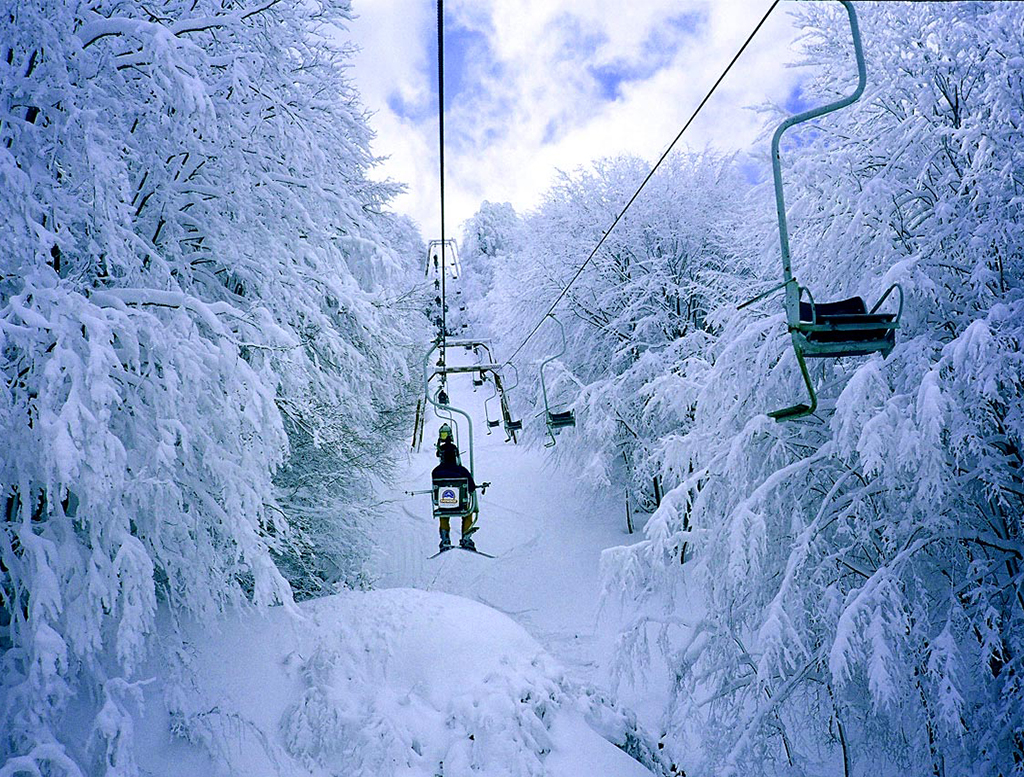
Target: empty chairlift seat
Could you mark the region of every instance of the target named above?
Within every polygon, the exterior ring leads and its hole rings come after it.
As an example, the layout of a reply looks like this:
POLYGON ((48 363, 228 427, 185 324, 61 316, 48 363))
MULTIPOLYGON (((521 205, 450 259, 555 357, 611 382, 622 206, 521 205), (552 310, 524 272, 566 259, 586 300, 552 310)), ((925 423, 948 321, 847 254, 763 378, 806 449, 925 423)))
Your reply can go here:
POLYGON ((547 424, 553 428, 561 428, 575 426, 575 417, 572 410, 559 412, 548 412, 547 424))
POLYGON ((499 388, 500 378, 495 374, 492 378, 492 394, 486 398, 484 402, 485 419, 488 430, 487 434, 490 434, 490 429, 499 427, 501 424, 501 419, 497 417, 491 418, 489 404, 492 400, 499 399, 499 388))
POLYGON ((832 303, 816 303, 812 300, 800 302, 798 326, 793 330, 798 347, 807 358, 818 358, 866 355, 877 352, 888 355, 895 345, 896 334, 903 305, 903 293, 900 286, 893 284, 869 311, 862 297, 854 297, 832 303), (893 291, 899 292, 899 309, 894 312, 876 312, 893 291))

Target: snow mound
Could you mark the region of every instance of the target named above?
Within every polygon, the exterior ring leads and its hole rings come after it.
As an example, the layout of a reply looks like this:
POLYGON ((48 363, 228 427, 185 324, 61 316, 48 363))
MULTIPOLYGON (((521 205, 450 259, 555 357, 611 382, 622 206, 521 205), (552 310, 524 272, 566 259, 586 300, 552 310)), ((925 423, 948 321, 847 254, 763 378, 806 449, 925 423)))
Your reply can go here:
POLYGON ((182 777, 216 774, 282 775, 425 776, 481 775, 570 777, 599 774, 641 777, 666 772, 632 720, 590 690, 573 685, 550 656, 521 627, 500 612, 462 597, 407 589, 349 592, 300 604, 293 613, 280 608, 227 621, 217 633, 197 635, 183 659, 183 677, 161 677, 149 686, 139 723, 139 765, 144 773, 182 777), (611 738, 657 769, 652 772, 610 742, 611 738))

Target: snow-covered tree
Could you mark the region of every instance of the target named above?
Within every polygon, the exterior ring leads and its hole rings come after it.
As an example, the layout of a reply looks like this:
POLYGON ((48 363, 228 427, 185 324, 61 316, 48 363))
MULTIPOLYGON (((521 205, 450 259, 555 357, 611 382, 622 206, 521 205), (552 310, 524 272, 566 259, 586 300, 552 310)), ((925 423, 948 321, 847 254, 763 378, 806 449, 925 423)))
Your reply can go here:
MULTIPOLYGON (((735 191, 744 187, 733 160, 710 153, 671 157, 605 243, 583 275, 572 286, 556 313, 565 328, 569 347, 558 368, 549 370, 549 393, 559 409, 568 403, 576 407, 578 423, 575 432, 561 435, 562 448, 583 458, 588 476, 601 483, 624 475, 639 500, 652 502, 652 478, 658 466, 650 444, 688 420, 693 408, 681 401, 715 338, 716 324, 708 316, 738 279, 750 274, 735 236, 741 215, 735 191)), ((593 169, 562 176, 536 211, 524 217, 514 257, 495 266, 496 278, 485 307, 494 311, 491 324, 507 355, 564 287, 648 171, 647 164, 633 157, 601 161, 593 169)), ((542 409, 535 364, 559 349, 558 329, 547 321, 516 360, 537 410, 542 409)))
MULTIPOLYGON (((275 563, 304 585, 324 579, 324 562, 307 558, 311 547, 334 555, 335 578, 352 577, 358 548, 351 516, 330 508, 357 500, 389 447, 409 383, 407 323, 418 315, 394 298, 413 257, 400 254, 416 238, 383 209, 396 187, 371 181, 368 122, 343 71, 348 48, 338 43, 350 12, 348 2, 113 1, 88 4, 49 0, 13 5, 0 15, 0 304, 0 367, 7 390, 0 392, 0 486, 4 511, 0 545, 0 745, 6 773, 134 774, 130 707, 161 605, 172 619, 210 616, 235 603, 290 603, 293 591, 275 563), (70 699, 88 700, 69 723, 70 699), (334 548, 317 542, 337 532, 334 548)), ((181 732, 203 723, 182 716, 181 732)))
POLYGON ((515 211, 509 203, 494 204, 484 200, 477 212, 463 226, 463 235, 459 248, 463 273, 463 285, 469 298, 481 303, 493 285, 496 267, 505 262, 514 261, 519 248, 518 237, 521 222, 515 211))
MULTIPOLYGON (((801 389, 776 297, 758 306, 764 315, 733 311, 730 299, 713 315, 725 323, 707 369, 696 375, 692 424, 659 440, 668 495, 647 527, 647 542, 607 557, 610 590, 624 590, 636 615, 621 640, 623 662, 643 660, 653 631, 675 682, 665 724, 692 748, 704 774, 814 773, 1017 774, 1024 763, 1022 524, 1024 280, 1024 146, 1019 142, 1024 108, 1024 8, 1010 3, 866 5, 861 8, 869 72, 869 89, 857 105, 824 120, 783 147, 796 276, 822 301, 857 294, 872 299, 897 280, 908 296, 898 343, 891 355, 820 361, 812 369, 821 397, 818 413, 805 421, 777 424, 762 412, 791 404, 801 389), (678 564, 685 544, 696 549, 695 564, 678 564), (685 625, 674 613, 685 605, 694 615, 685 625), (684 604, 697 593, 701 606, 684 604)), ((848 24, 836 8, 811 4, 801 9, 807 63, 818 73, 808 93, 823 100, 848 91, 854 78, 848 24)), ((777 231, 749 225, 762 250, 760 265, 777 266, 777 231)), ((748 297, 773 282, 767 277, 748 297)))

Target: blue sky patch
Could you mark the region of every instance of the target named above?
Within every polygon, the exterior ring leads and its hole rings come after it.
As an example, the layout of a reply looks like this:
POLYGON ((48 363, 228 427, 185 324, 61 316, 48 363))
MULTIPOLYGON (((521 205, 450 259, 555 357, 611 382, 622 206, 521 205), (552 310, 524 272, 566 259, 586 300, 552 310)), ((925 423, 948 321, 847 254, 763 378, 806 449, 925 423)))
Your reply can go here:
POLYGON ((486 36, 479 31, 462 26, 450 19, 446 19, 445 40, 445 112, 451 109, 453 102, 463 97, 463 92, 479 93, 479 78, 474 75, 489 71, 496 66, 493 52, 490 47, 486 36))
POLYGON ((557 31, 560 48, 555 57, 555 61, 583 61, 591 59, 595 56, 602 45, 607 42, 607 36, 603 31, 593 25, 587 26, 581 18, 565 12, 556 17, 551 24, 557 31))
POLYGON ((649 31, 632 58, 614 60, 589 66, 587 70, 594 79, 601 97, 610 101, 621 97, 623 83, 647 80, 663 69, 671 65, 676 55, 687 40, 693 38, 703 26, 705 19, 701 13, 687 13, 665 19, 649 31))
POLYGON ((400 117, 411 121, 418 122, 436 114, 436 92, 431 93, 429 101, 406 101, 398 91, 389 94, 386 100, 387 105, 391 111, 400 117))
POLYGON ((798 83, 793 88, 787 96, 783 106, 788 113, 793 114, 808 110, 814 105, 806 96, 802 87, 802 84, 798 83))
POLYGON ((547 145, 553 142, 557 139, 559 132, 559 127, 558 123, 555 119, 551 119, 547 123, 542 134, 541 143, 543 145, 547 145))

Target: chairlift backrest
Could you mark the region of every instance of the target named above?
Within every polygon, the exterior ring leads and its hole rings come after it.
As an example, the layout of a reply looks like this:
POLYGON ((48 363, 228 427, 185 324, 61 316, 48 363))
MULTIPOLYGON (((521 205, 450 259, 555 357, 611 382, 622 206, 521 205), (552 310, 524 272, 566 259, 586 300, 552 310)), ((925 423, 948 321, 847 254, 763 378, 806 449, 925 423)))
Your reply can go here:
POLYGON ((435 516, 458 516, 467 514, 473 511, 473 495, 469 490, 469 482, 467 478, 458 478, 447 477, 434 479, 432 483, 432 499, 435 516))

